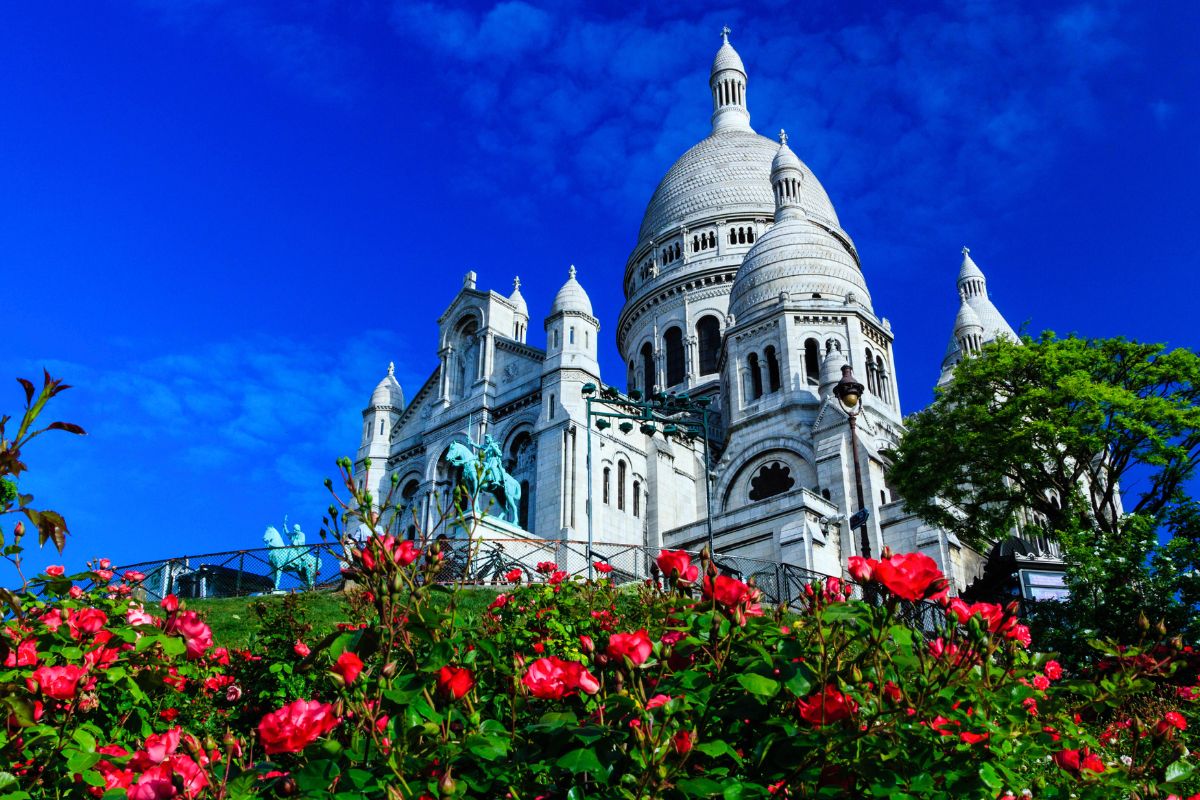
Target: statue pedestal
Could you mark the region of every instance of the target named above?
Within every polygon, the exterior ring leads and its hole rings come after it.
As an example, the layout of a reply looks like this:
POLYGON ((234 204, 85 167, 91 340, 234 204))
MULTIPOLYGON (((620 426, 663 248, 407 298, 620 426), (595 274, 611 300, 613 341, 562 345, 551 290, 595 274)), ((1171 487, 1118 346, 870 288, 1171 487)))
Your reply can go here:
POLYGON ((457 519, 446 521, 446 536, 452 539, 536 539, 534 535, 515 524, 490 515, 479 515, 471 513, 457 519))

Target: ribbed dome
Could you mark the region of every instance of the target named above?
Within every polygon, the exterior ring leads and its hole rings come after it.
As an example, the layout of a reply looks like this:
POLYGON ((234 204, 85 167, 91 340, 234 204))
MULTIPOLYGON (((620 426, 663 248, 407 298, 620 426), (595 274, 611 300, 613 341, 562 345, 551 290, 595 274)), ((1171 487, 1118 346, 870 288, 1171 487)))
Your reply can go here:
MULTIPOLYGON (((775 207, 770 178, 772 163, 779 149, 779 143, 751 131, 724 129, 713 133, 691 148, 673 165, 655 191, 647 207, 638 236, 639 245, 669 229, 698 220, 716 216, 756 216, 773 218, 775 207)), ((801 165, 804 174, 802 204, 808 216, 841 228, 836 214, 824 189, 809 169, 801 165)))
POLYGON ((959 311, 955 321, 955 330, 956 334, 960 331, 971 328, 983 331, 983 325, 981 319, 968 302, 965 299, 961 302, 959 311))
POLYGON ((840 241, 826 230, 808 219, 796 218, 778 222, 762 236, 749 252, 738 271, 731 290, 729 310, 739 324, 746 322, 757 312, 772 307, 783 292, 787 292, 795 299, 810 299, 813 293, 820 293, 823 299, 842 300, 851 293, 864 308, 871 309, 870 297, 864 280, 855 260, 840 241))
POLYGON ((508 299, 516 308, 516 313, 528 317, 529 315, 527 304, 520 290, 520 279, 518 277, 514 279, 514 290, 508 299))
POLYGON ((592 305, 589 297, 575 277, 575 267, 571 266, 568 279, 557 293, 553 302, 548 316, 552 317, 566 311, 580 312, 593 317, 592 305))
POLYGON ((404 408, 404 396, 402 388, 394 376, 394 364, 390 363, 387 374, 380 382, 372 393, 370 404, 372 407, 389 406, 399 409, 404 408))
POLYGON ((746 71, 740 56, 727 40, 726 40, 719 49, 714 59, 710 74, 714 75, 721 71, 731 69, 739 71, 745 75, 746 71))

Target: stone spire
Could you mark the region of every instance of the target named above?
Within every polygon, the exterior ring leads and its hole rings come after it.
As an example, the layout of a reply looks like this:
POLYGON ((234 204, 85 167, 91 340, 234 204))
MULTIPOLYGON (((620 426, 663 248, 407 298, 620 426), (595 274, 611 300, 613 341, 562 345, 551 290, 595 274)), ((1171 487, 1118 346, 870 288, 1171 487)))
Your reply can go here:
POLYGON ((750 131, 750 119, 746 99, 746 87, 748 79, 742 60, 727 38, 731 29, 724 27, 721 33, 723 42, 714 59, 710 74, 710 87, 712 91, 713 107, 712 123, 714 132, 729 129, 750 131))
POLYGON ((954 366, 965 357, 979 351, 983 346, 1003 335, 1019 342, 1015 332, 989 298, 985 275, 972 258, 968 247, 963 247, 961 264, 957 279, 957 288, 960 300, 960 307, 955 319, 954 327, 942 366, 942 373, 938 383, 939 387, 952 379, 954 366))
POLYGON ((775 223, 781 222, 786 219, 799 219, 805 217, 801 202, 801 188, 803 180, 803 173, 800 161, 788 147, 786 131, 781 129, 779 135, 780 147, 772 162, 771 181, 775 199, 775 223))

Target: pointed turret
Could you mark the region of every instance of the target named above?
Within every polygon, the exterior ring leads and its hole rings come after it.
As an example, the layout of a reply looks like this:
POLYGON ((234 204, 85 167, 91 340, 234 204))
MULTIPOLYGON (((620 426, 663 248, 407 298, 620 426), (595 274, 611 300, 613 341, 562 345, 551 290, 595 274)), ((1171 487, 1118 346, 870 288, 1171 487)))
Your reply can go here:
POLYGON ((800 161, 788 147, 786 131, 781 129, 779 135, 780 147, 772 163, 771 180, 776 202, 775 223, 781 222, 785 219, 797 219, 805 216, 801 203, 801 188, 803 180, 803 173, 800 161))
POLYGON ((518 275, 513 282, 514 289, 508 299, 514 305, 514 323, 513 338, 519 342, 525 343, 529 316, 528 306, 520 290, 521 282, 518 275))
POLYGON ((986 344, 1004 335, 1018 342, 1018 337, 988 296, 986 280, 983 272, 971 257, 969 247, 962 247, 963 257, 957 279, 957 287, 960 300, 960 306, 942 366, 942 373, 938 382, 939 386, 949 382, 953 375, 954 366, 966 356, 976 353, 986 344))
POLYGON ((742 60, 727 38, 731 30, 726 26, 722 31, 723 42, 714 59, 710 75, 710 87, 712 91, 714 107, 712 122, 714 132, 725 129, 750 130, 750 117, 746 101, 746 87, 748 79, 742 60))

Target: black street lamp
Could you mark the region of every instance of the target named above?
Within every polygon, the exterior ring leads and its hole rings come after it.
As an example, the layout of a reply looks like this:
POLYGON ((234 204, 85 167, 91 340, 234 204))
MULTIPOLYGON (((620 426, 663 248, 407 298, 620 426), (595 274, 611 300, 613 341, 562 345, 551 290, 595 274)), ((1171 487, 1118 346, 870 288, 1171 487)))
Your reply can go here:
POLYGON ((638 390, 631 390, 627 396, 613 387, 587 383, 581 389, 586 404, 587 418, 587 491, 589 578, 592 570, 592 553, 594 529, 592 449, 591 439, 593 420, 596 429, 603 431, 619 420, 618 428, 624 433, 630 433, 637 422, 643 435, 652 436, 659 432, 666 438, 675 438, 689 443, 699 438, 703 443, 704 455, 707 536, 709 553, 713 553, 713 537, 710 481, 712 476, 709 450, 710 428, 709 419, 711 412, 709 398, 692 399, 687 393, 677 394, 656 392, 645 398, 638 390))
POLYGON ((843 365, 842 370, 842 377, 834 387, 833 392, 841 408, 848 415, 851 437, 851 444, 856 487, 858 510, 850 519, 850 528, 859 527, 860 535, 860 553, 863 558, 871 557, 867 523, 869 513, 865 505, 858 453, 857 436, 857 417, 861 410, 861 400, 864 393, 864 386, 855 379, 850 365, 843 365))

